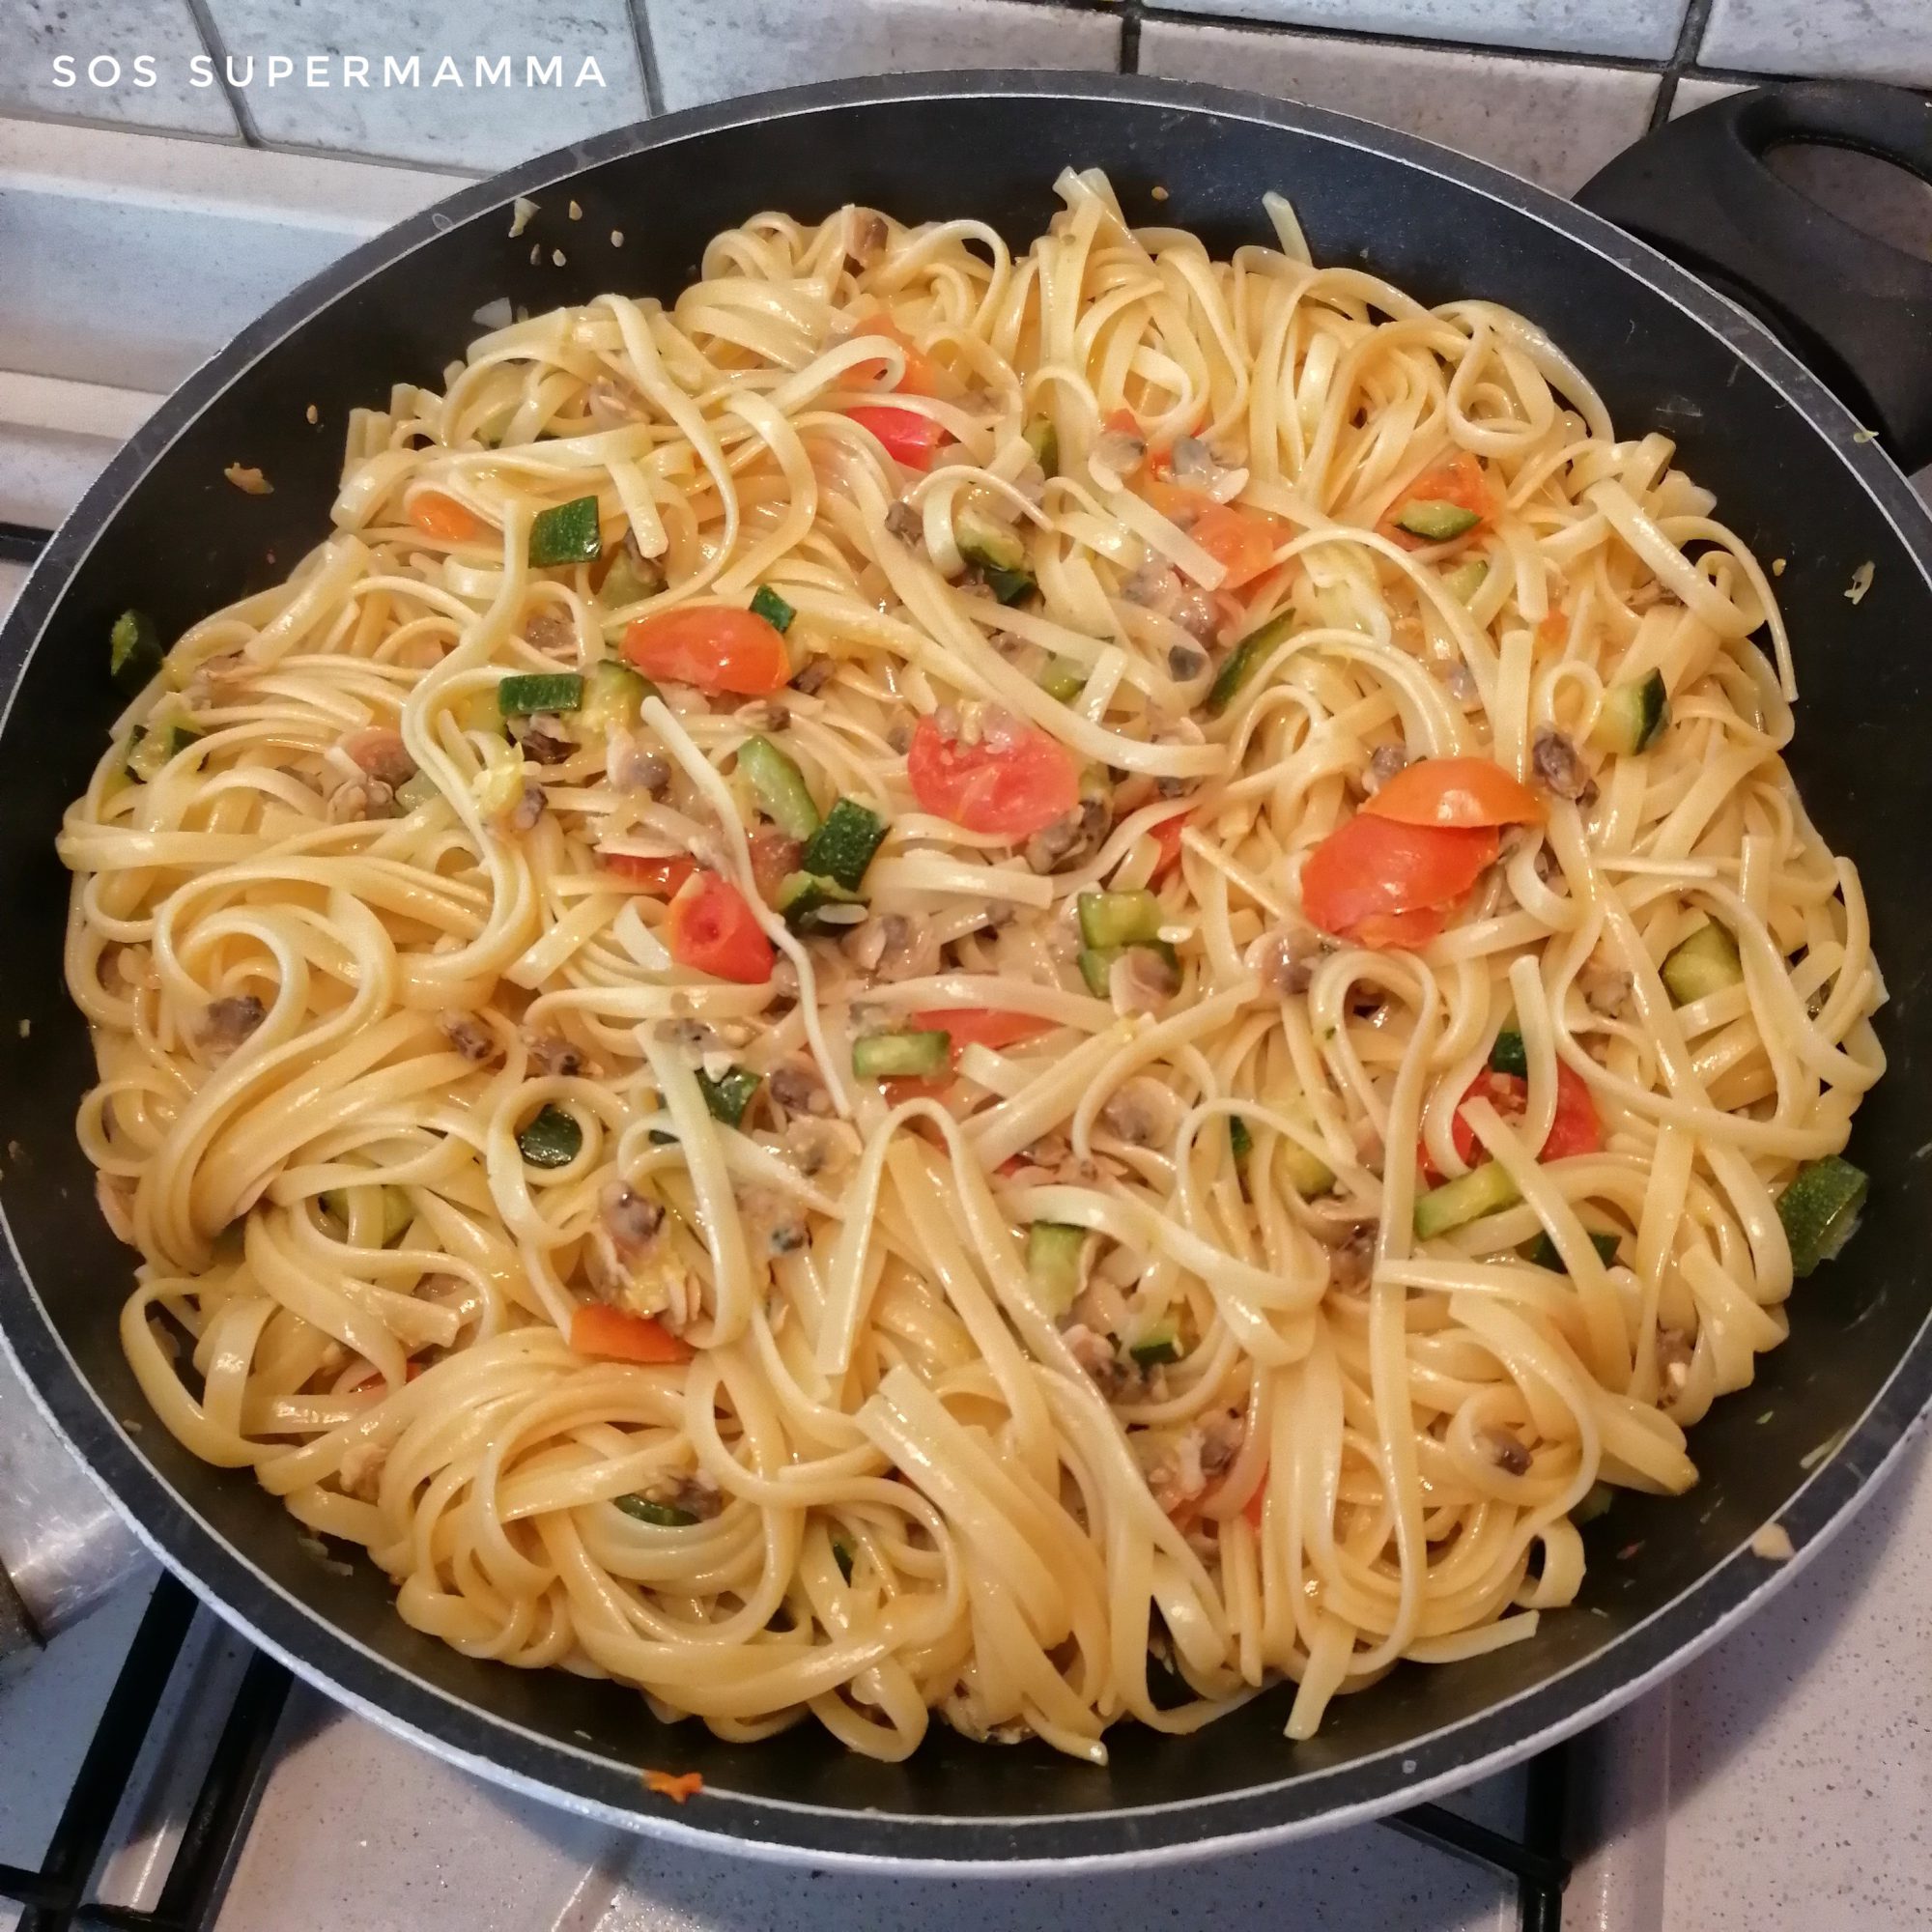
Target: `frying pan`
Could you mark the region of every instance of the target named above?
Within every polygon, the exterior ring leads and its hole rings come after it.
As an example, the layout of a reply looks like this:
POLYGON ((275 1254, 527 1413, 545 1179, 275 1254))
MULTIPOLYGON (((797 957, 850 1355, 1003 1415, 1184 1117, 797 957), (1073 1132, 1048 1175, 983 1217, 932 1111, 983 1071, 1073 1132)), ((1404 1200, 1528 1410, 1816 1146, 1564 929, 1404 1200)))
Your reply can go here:
POLYGON ((673 116, 566 150, 465 191, 356 251, 273 308, 185 384, 107 469, 44 554, 0 639, 0 662, 25 661, 1 723, 0 1201, 7 1235, 0 1322, 40 1400, 162 1558, 254 1639, 353 1707, 488 1776, 619 1822, 758 1854, 935 1866, 1155 1858, 1309 1832, 1376 1815, 1500 1767, 1634 1696, 1743 1616, 1791 1571, 1751 1553, 1753 1532, 1779 1520, 1804 1561, 1859 1502, 1932 1391, 1932 1218, 1920 1065, 1932 1052, 1932 1004, 1919 998, 1932 924, 1920 842, 1931 816, 1932 524, 1871 429, 1908 465, 1932 456, 1932 272, 1816 211, 1761 164, 1778 141, 1824 139, 1886 154, 1932 176, 1932 113, 1917 96, 1842 85, 1741 97, 1669 127, 1593 185, 1601 205, 1743 296, 1853 400, 1849 410, 1767 327, 1620 229, 1492 168, 1358 121, 1223 91, 1134 78, 1008 73, 912 77, 807 89, 673 116), (1050 183, 1066 162, 1104 167, 1133 218, 1193 228, 1218 252, 1266 238, 1262 190, 1292 195, 1319 261, 1369 266, 1427 302, 1467 294, 1501 299, 1546 326, 1597 384, 1626 435, 1661 427, 1758 554, 1777 558, 1804 693, 1792 766, 1823 837, 1861 865, 1893 997, 1877 1021, 1892 1068, 1860 1112, 1851 1152, 1874 1177, 1866 1224, 1846 1255, 1797 1289, 1788 1339, 1692 1435, 1702 1484, 1682 1501, 1625 1495, 1585 1532, 1590 1567, 1579 1603, 1524 1642, 1448 1668, 1401 1667, 1373 1690, 1338 1700, 1317 1739, 1290 1746, 1280 1690, 1189 1739, 1118 1728, 1103 1771, 1035 1747, 979 1747, 941 1728, 902 1766, 846 1755, 810 1724, 750 1748, 652 1721, 640 1698, 604 1683, 469 1661, 404 1626, 371 1565, 326 1567, 248 1476, 203 1466, 148 1416, 115 1337, 131 1261, 102 1226, 71 1124, 93 1064, 60 973, 67 880, 52 852, 63 805, 81 790, 117 705, 103 664, 112 616, 136 603, 171 637, 206 611, 276 581, 327 528, 346 412, 404 380, 436 384, 494 298, 540 309, 617 284, 668 298, 695 275, 706 238, 767 206, 813 218, 853 200, 914 221, 973 212, 1023 244, 1054 213, 1050 183), (701 1772, 704 1797, 672 1814, 641 1791, 639 1764, 701 1772), (244 497, 221 478, 233 461, 260 465, 274 494, 244 497), (507 235, 514 193, 542 205, 526 237, 507 235), (1870 592, 1855 607, 1844 594, 1858 564, 1873 565, 1870 592))

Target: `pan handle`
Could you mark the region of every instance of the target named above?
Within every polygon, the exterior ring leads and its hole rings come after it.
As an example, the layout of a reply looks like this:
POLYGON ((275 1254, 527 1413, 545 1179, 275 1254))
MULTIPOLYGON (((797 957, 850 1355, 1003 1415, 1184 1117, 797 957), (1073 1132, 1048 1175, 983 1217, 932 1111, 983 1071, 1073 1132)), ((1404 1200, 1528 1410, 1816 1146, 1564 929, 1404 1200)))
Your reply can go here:
POLYGON ((1671 257, 1747 307, 1777 333, 1884 441, 1900 466, 1910 471, 1932 460, 1932 264, 1863 233, 1807 198, 1765 165, 1770 151, 1791 143, 1842 147, 1887 159, 1932 185, 1932 99, 1908 90, 1862 82, 1813 82, 1741 92, 1666 123, 1618 156, 1582 187, 1576 200, 1671 257))

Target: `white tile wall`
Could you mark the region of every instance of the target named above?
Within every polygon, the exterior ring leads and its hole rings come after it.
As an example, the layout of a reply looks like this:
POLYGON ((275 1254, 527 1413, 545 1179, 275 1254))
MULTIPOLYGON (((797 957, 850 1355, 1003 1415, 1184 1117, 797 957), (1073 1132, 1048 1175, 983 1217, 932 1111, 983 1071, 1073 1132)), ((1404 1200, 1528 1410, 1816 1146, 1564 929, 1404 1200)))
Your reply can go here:
POLYGON ((675 108, 762 89, 846 76, 976 67, 1114 69, 1119 61, 1121 27, 1116 14, 1022 4, 1020 0, 639 0, 645 5, 666 107, 675 108))
POLYGON ((1702 59, 1707 65, 1786 74, 1861 76, 1932 88, 1932 0, 1715 0, 1703 41, 1702 59))
POLYGON ((208 53, 185 0, 0 0, 0 112, 21 109, 233 138, 239 136, 235 118, 218 84, 196 88, 189 77, 192 57, 208 53), (74 85, 61 86, 53 62, 64 55, 73 59, 74 85), (152 60, 153 86, 136 85, 135 58, 144 55, 152 60))
POLYGON ((1148 22, 1141 33, 1141 71, 1252 89, 1350 113, 1422 135, 1500 164, 1559 192, 1570 193, 1644 130, 1659 84, 1654 74, 1606 67, 1487 56, 1450 49, 1354 42, 1337 37, 1148 22))
POLYGON ((1167 7, 1191 14, 1229 14, 1288 24, 1597 54, 1662 59, 1673 49, 1685 10, 1685 0, 1162 0, 1167 7))
POLYGON ((209 14, 228 52, 240 63, 253 57, 252 77, 241 89, 246 113, 268 143, 390 157, 436 165, 493 170, 642 116, 648 111, 637 42, 626 0, 567 0, 567 4, 502 4, 499 0, 207 0, 209 14), (385 54, 404 64, 420 56, 420 85, 382 85, 385 54), (529 84, 530 61, 546 62, 559 57, 560 84, 529 84), (371 61, 369 86, 345 79, 344 55, 361 55, 371 61), (478 58, 493 64, 508 57, 511 85, 478 73, 478 58), (292 74, 270 83, 267 62, 274 54, 294 62, 292 74), (603 82, 579 78, 586 59, 594 61, 603 82), (323 56, 316 71, 327 84, 310 85, 307 59, 323 56))

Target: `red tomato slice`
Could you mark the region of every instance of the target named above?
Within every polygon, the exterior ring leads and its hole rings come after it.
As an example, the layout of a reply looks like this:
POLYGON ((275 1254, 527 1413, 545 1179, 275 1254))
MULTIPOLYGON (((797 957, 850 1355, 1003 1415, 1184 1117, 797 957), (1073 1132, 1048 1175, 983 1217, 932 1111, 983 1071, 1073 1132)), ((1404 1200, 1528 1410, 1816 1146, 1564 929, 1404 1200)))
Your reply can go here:
POLYGON ((908 780, 922 809, 973 832, 1024 839, 1070 813, 1079 804, 1079 775, 1071 754, 1049 734, 994 712, 985 733, 977 743, 945 739, 931 715, 920 720, 908 754, 908 780))
POLYGON ((881 406, 858 406, 845 411, 849 418, 871 433, 896 463, 909 469, 924 471, 931 469, 941 444, 948 440, 948 432, 932 418, 912 411, 881 406))
POLYGON ((772 977, 775 950, 738 888, 711 871, 702 872, 672 900, 667 924, 668 950, 678 963, 712 976, 743 983, 762 983, 772 977))
POLYGON ((959 1046, 970 1042, 996 1050, 1029 1040, 1054 1029, 1055 1022, 1029 1014, 1000 1009, 948 1009, 919 1011, 910 1016, 913 1028, 924 1031, 946 1031, 951 1037, 955 1056, 959 1046))
POLYGON ((1242 1508, 1242 1515, 1258 1534, 1262 1528, 1267 1491, 1267 1481, 1265 1476, 1257 1486, 1242 1508))
POLYGON ((1150 884, 1157 884, 1179 864, 1181 853, 1181 834, 1186 821, 1186 813, 1180 813, 1162 821, 1151 833, 1159 847, 1160 855, 1150 877, 1150 884))
MULTIPOLYGON (((1557 1061, 1557 1102, 1552 1123, 1537 1158, 1545 1162, 1602 1150, 1601 1124, 1587 1084, 1562 1060, 1557 1061)), ((1527 1109, 1527 1084, 1521 1077, 1485 1068, 1471 1084, 1464 1095, 1464 1105, 1472 1097, 1486 1097, 1504 1121, 1520 1120, 1527 1109)), ((1453 1145, 1466 1167, 1488 1157, 1459 1107, 1452 1124, 1453 1145)))
POLYGON ((457 499, 440 492, 424 490, 411 500, 408 513, 410 522, 426 535, 448 542, 465 542, 480 536, 487 527, 470 510, 457 499))
POLYGON ((1480 520, 1465 535, 1473 536, 1493 513, 1494 503, 1479 462, 1471 452, 1458 451, 1420 475, 1378 526, 1378 531, 1406 549, 1426 548, 1431 541, 1401 528, 1394 520, 1409 502, 1442 502, 1475 512, 1480 520))
POLYGON ((638 886, 646 895, 668 900, 675 895, 696 869, 695 862, 687 856, 645 857, 624 854, 600 854, 600 862, 606 869, 638 886))
POLYGON ((1196 520, 1186 534, 1226 568, 1225 587, 1236 587, 1249 582, 1272 566, 1275 552, 1293 534, 1289 525, 1272 515, 1233 505, 1210 504, 1196 520))
POLYGON ((573 1313, 569 1338, 570 1349, 582 1355, 651 1365, 676 1365, 691 1361, 695 1350, 656 1321, 604 1303, 580 1304, 573 1313))
POLYGON ((1547 815, 1543 802, 1495 761, 1478 756, 1419 759, 1388 780, 1360 809, 1367 815, 1420 826, 1458 828, 1496 827, 1514 823, 1542 823, 1547 815))
POLYGON ((895 1106, 910 1099, 923 1097, 937 1098, 949 1092, 955 1083, 951 1072, 944 1075, 921 1076, 895 1076, 884 1078, 879 1083, 883 1096, 889 1106, 895 1106))
POLYGON ((1321 929, 1378 946, 1418 945, 1441 929, 1447 913, 1497 856, 1499 841, 1493 827, 1459 829, 1408 824, 1361 812, 1316 846, 1303 867, 1301 883, 1304 912, 1321 929), (1424 913, 1435 921, 1425 931, 1424 913))
POLYGON ((774 625, 748 610, 720 606, 686 606, 634 620, 623 633, 622 653, 630 663, 652 678, 692 685, 708 692, 760 696, 784 687, 792 672, 783 638, 774 625))

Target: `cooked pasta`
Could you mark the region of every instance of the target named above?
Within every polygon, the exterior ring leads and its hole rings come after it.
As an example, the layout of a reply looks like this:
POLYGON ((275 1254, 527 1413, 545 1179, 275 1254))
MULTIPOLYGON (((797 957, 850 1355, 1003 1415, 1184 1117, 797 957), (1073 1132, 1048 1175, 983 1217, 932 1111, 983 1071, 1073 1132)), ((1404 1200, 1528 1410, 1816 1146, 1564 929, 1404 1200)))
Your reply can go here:
POLYGON ((410 1623, 473 1657, 611 1676, 736 1740, 813 1718, 854 1750, 902 1758, 937 1715, 974 1738, 1034 1737, 1096 1763, 1116 1719, 1185 1732, 1288 1678, 1291 1739, 1402 1661, 1441 1664, 1520 1639, 1580 1588, 1583 1520, 1618 1486, 1675 1494, 1696 1480, 1684 1431, 1784 1337, 1792 1279, 1844 1237, 1863 1182, 1837 1155, 1883 1058, 1868 1019, 1884 995, 1855 870, 1815 835, 1778 754, 1792 730, 1792 659, 1767 576, 1657 434, 1620 437, 1588 381, 1531 321, 1477 298, 1427 308, 1365 271, 1314 266, 1287 202, 1267 198, 1277 242, 1217 263, 1188 232, 1128 226, 1105 179, 1068 171, 1052 228, 1020 256, 985 222, 759 215, 709 244, 698 280, 668 303, 617 295, 493 327, 444 377, 353 416, 331 534, 281 583, 198 621, 165 652, 130 611, 114 660, 140 690, 60 840, 75 878, 67 969, 99 1059, 78 1126, 112 1228, 142 1255, 122 1341, 155 1412, 199 1458, 252 1473, 310 1533, 367 1551, 410 1623))

